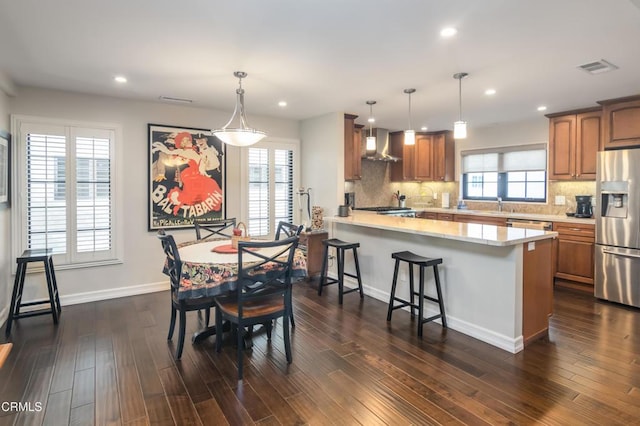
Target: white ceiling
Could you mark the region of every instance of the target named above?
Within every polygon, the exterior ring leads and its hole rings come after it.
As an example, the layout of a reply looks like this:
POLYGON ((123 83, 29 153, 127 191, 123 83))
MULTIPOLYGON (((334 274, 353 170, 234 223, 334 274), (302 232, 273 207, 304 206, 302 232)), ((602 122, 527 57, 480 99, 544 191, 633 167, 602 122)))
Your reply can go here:
MULTIPOLYGON (((452 74, 463 71, 470 74, 463 82, 463 117, 473 127, 530 119, 542 115, 536 108, 546 104, 548 113, 596 105, 596 101, 640 93, 640 7, 636 0, 189 0, 0 0, 0 68, 15 84, 155 101, 161 96, 192 99, 195 106, 232 111, 237 83, 232 71, 241 70, 249 73, 245 81, 247 116, 260 115, 299 120, 341 110, 360 115, 363 125, 369 112, 366 100, 377 100, 374 112, 380 126, 396 130, 406 128, 408 120, 408 100, 402 89, 412 87, 418 89, 412 97, 412 127, 428 125, 430 130, 450 129, 458 116, 458 84, 452 74), (577 69, 577 65, 605 58, 620 69, 593 76, 577 69), (456 26, 458 35, 444 40, 438 34, 444 26, 456 26), (124 74, 130 82, 122 86, 112 82, 115 74, 124 74), (492 98, 483 94, 488 87, 498 90, 492 98), (279 99, 289 102, 286 109, 277 107, 279 99)), ((225 123, 210 123, 217 128, 225 123)))

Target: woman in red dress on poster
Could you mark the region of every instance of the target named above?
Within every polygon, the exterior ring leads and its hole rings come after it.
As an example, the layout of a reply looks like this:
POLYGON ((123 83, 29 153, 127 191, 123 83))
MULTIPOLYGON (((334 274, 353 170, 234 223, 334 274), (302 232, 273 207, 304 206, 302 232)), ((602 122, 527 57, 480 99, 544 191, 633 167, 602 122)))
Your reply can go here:
POLYGON ((205 167, 200 167, 201 155, 196 150, 193 145, 192 135, 187 132, 179 132, 174 139, 176 148, 172 150, 168 149, 163 143, 159 142, 153 143, 152 153, 158 151, 168 154, 181 157, 187 161, 187 167, 181 170, 180 174, 180 178, 182 182, 182 188, 178 187, 173 188, 168 192, 168 197, 174 205, 173 212, 176 216, 182 206, 192 206, 201 203, 206 203, 208 210, 220 211, 223 197, 222 196, 222 191, 216 181, 207 174, 205 167))

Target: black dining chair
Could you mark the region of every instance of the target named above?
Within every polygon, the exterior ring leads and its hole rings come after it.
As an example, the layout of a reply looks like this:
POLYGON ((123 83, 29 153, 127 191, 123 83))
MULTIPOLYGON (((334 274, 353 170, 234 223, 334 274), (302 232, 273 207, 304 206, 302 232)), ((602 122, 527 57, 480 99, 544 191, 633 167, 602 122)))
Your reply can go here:
MULTIPOLYGON (((237 333, 237 349, 238 381, 243 379, 243 339, 242 330, 257 324, 266 324, 267 338, 271 340, 272 320, 282 317, 283 333, 287 363, 292 363, 289 322, 291 314, 291 279, 294 255, 298 242, 298 237, 294 236, 289 238, 275 241, 242 241, 238 243, 238 279, 235 294, 216 297, 216 330, 222 330, 224 319, 236 325, 237 333)), ((222 333, 216 333, 216 350, 220 353, 222 346, 222 333)))
MULTIPOLYGON (((283 221, 280 221, 278 224, 275 236, 275 240, 279 240, 283 237, 285 238, 289 238, 293 236, 299 236, 304 229, 304 225, 297 225, 283 221)), ((295 328, 295 322, 293 313, 293 309, 290 318, 291 326, 295 328)))
POLYGON ((279 221, 275 235, 275 240, 280 240, 282 237, 287 238, 294 236, 299 236, 304 229, 304 225, 297 225, 283 221, 279 221))
POLYGON ((186 312, 191 311, 204 309, 206 313, 206 324, 208 325, 210 314, 210 308, 215 305, 215 301, 213 297, 205 297, 181 299, 178 296, 179 287, 182 268, 182 262, 173 236, 166 234, 164 230, 160 229, 157 236, 161 241, 166 260, 165 271, 169 275, 171 287, 171 318, 167 340, 171 340, 173 336, 175 325, 177 312, 180 313, 179 333, 177 346, 175 355, 175 359, 180 360, 182 353, 184 344, 186 324, 186 312))
POLYGON ((228 218, 228 219, 206 220, 208 221, 200 220, 195 220, 194 224, 197 240, 201 240, 216 236, 230 238, 232 234, 231 230, 236 227, 236 218, 228 218))

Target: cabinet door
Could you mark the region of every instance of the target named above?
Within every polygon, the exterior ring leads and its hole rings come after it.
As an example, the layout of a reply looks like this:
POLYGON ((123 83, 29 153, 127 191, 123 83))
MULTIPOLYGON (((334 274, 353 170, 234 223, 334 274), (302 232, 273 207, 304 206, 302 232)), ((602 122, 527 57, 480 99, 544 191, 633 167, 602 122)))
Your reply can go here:
POLYGON ((354 130, 353 138, 352 142, 354 155, 352 159, 354 173, 353 174, 354 179, 361 179, 362 171, 361 161, 362 147, 362 128, 365 126, 356 124, 354 130))
POLYGON ((416 180, 430 181, 434 180, 434 174, 432 158, 432 135, 416 134, 416 143, 414 147, 414 165, 415 171, 414 176, 416 180))
POLYGON ((605 103, 603 110, 603 145, 605 149, 640 146, 640 99, 633 97, 633 98, 613 103, 605 103))
POLYGON ((389 136, 390 140, 389 141, 390 146, 389 147, 390 154, 403 160, 391 163, 390 166, 390 180, 394 182, 404 181, 404 165, 405 161, 403 155, 404 157, 404 136, 403 132, 392 132, 389 136))
POLYGON ((345 114, 344 127, 344 180, 355 180, 354 159, 355 154, 353 141, 355 128, 355 119, 357 116, 345 114))
POLYGON ((557 254, 556 277, 569 280, 583 283, 593 285, 594 269, 594 252, 595 246, 593 242, 575 240, 567 238, 559 237, 557 247, 557 254))
POLYGON ((591 180, 596 179, 596 165, 597 153, 600 146, 601 124, 601 117, 602 113, 598 111, 589 113, 578 114, 576 118, 576 148, 575 175, 576 179, 591 180))
POLYGON ((575 171, 576 118, 574 114, 570 115, 552 118, 550 120, 549 151, 549 164, 550 168, 549 175, 549 179, 554 180, 570 180, 574 179, 575 171))
POLYGON ((447 132, 439 133, 432 136, 432 148, 433 180, 438 181, 452 181, 456 178, 454 177, 455 159, 455 142, 452 135, 452 132, 448 131, 447 132))

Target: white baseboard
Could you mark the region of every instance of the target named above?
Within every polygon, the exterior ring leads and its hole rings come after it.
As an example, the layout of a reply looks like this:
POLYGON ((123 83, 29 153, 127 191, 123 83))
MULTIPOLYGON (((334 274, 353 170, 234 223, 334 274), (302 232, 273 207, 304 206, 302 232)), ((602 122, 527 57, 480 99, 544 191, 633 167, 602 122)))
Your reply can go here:
MULTIPOLYGON (((509 352, 512 353, 517 353, 524 350, 523 337, 512 338, 462 320, 458 319, 447 314, 447 326, 454 330, 509 352)), ((369 287, 363 284, 364 294, 381 301, 388 303, 390 294, 375 288, 369 287)), ((440 313, 435 307, 425 306, 426 309, 425 318, 440 313)), ((350 288, 358 287, 355 279, 345 278, 345 287, 350 288)), ((434 322, 442 323, 439 319, 434 322)), ((408 307, 402 309, 409 311, 408 307)))
POLYGON ((64 295, 60 295, 60 303, 64 306, 77 304, 111 299, 137 295, 150 293, 168 290, 170 287, 168 280, 163 282, 160 282, 110 289, 64 295))

